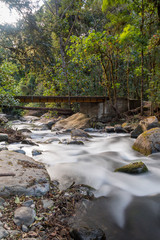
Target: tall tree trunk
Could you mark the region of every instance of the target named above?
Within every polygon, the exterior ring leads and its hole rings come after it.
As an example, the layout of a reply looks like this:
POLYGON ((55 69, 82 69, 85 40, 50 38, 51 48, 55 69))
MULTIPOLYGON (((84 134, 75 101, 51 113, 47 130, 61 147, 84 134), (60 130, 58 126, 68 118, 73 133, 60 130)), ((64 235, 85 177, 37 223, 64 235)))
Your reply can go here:
POLYGON ((141 5, 141 15, 142 13, 141 22, 141 32, 142 40, 141 55, 141 114, 142 116, 144 112, 143 111, 143 104, 144 88, 144 49, 143 45, 144 33, 144 0, 142 0, 141 5))
MULTIPOLYGON (((129 101, 130 96, 129 85, 129 60, 128 58, 127 60, 127 70, 126 74, 127 78, 127 100, 128 108, 128 112, 130 109, 130 99, 129 101)), ((129 54, 128 57, 129 58, 129 54)))

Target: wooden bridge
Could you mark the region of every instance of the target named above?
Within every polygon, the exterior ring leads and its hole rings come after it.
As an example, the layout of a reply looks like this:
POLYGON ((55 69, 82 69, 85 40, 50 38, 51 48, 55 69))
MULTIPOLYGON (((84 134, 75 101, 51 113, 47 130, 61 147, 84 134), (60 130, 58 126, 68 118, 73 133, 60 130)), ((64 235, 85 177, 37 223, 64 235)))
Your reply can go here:
MULTIPOLYGON (((115 116, 115 111, 113 107, 113 103, 112 105, 107 97, 103 96, 16 96, 15 98, 21 102, 22 103, 31 103, 29 102, 38 103, 53 103, 51 102, 60 103, 68 103, 69 105, 72 103, 80 103, 80 112, 87 114, 90 117, 95 117, 99 119, 101 119, 105 117, 106 119, 110 119, 111 117, 115 116)), ((69 115, 74 113, 71 109, 53 108, 33 108, 16 106, 19 108, 31 110, 36 110, 51 111, 55 111, 60 114, 64 114, 69 115)), ((128 108, 128 102, 127 98, 117 98, 117 103, 116 107, 119 113, 127 112, 128 108)), ((139 100, 129 100, 130 102, 130 108, 132 109, 137 107, 141 105, 139 100)))
MULTIPOLYGON (((16 96, 15 98, 21 103, 54 103, 68 103, 69 105, 73 103, 80 103, 80 107, 83 113, 83 103, 86 104, 88 103, 93 104, 104 103, 109 98, 101 96, 97 96, 93 97, 94 96, 16 96)), ((58 113, 58 114, 69 115, 73 114, 74 113, 71 109, 70 107, 69 109, 63 108, 57 108, 39 107, 31 107, 19 106, 15 106, 13 107, 17 109, 30 110, 51 111, 54 111, 58 113)))
POLYGON ((100 103, 104 102, 109 99, 107 97, 99 96, 91 97, 93 96, 69 96, 71 97, 65 96, 16 96, 15 98, 19 100, 20 102, 24 103, 28 103, 32 102, 37 103, 49 103, 53 102, 58 103, 84 103, 82 102, 91 103, 100 103))

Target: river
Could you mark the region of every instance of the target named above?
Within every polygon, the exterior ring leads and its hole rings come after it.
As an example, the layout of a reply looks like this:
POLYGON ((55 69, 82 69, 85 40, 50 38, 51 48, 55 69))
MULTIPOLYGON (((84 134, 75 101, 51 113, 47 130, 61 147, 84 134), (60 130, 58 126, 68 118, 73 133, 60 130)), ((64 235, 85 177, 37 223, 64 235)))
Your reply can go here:
POLYGON ((31 137, 33 141, 37 142, 40 146, 32 146, 23 144, 11 144, 7 146, 9 150, 23 149, 27 155, 32 157, 36 160, 44 163, 52 180, 58 180, 62 189, 68 187, 74 182, 78 184, 83 184, 91 186, 94 190, 95 200, 91 202, 86 201, 82 204, 82 208, 77 210, 78 217, 74 220, 76 225, 81 226, 100 227, 106 234, 108 240, 160 240, 160 153, 154 154, 146 157, 131 149, 135 140, 130 138, 129 134, 112 134, 97 132, 90 133, 93 137, 83 145, 73 145, 59 144, 59 140, 48 144, 43 143, 48 139, 53 138, 66 139, 70 138, 70 134, 58 134, 49 130, 38 130, 31 123, 15 121, 14 126, 19 129, 24 128, 32 129, 31 137), (114 169, 135 161, 144 161, 150 172, 140 175, 132 175, 114 172, 114 169), (34 149, 42 150, 42 154, 33 157, 32 151, 34 149))

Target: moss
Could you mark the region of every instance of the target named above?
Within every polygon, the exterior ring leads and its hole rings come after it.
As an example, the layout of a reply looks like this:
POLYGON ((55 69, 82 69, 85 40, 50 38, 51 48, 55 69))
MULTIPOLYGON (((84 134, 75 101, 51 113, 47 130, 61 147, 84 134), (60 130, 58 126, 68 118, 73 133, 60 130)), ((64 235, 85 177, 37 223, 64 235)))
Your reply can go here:
POLYGON ((8 161, 8 165, 14 166, 12 165, 14 164, 10 161, 9 163, 8 161))
POLYGON ((145 155, 149 155, 153 153, 152 141, 153 143, 154 141, 154 140, 156 136, 154 135, 159 134, 160 134, 160 128, 155 128, 151 129, 142 133, 137 139, 133 145, 132 147, 134 151, 135 150, 145 155))
POLYGON ((153 128, 142 133, 142 136, 145 138, 147 138, 154 133, 156 133, 156 130, 160 131, 159 130, 160 128, 156 127, 158 128, 153 128))
POLYGON ((138 174, 148 172, 148 169, 144 163, 140 161, 141 162, 135 162, 121 167, 116 169, 115 172, 121 172, 131 174, 138 174))
POLYGON ((143 148, 139 145, 138 144, 134 144, 132 147, 132 149, 141 153, 144 155, 148 156, 149 155, 152 153, 150 148, 146 149, 148 148, 143 148))

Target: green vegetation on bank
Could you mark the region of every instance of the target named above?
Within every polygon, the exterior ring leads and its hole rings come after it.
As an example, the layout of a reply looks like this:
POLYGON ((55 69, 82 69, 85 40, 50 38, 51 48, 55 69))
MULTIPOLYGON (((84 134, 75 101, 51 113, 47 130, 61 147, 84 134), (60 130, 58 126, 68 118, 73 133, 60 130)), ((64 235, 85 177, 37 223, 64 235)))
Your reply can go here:
POLYGON ((103 95, 108 96, 115 106, 117 97, 123 97, 134 98, 144 100, 150 100, 154 104, 160 101, 160 26, 160 5, 159 1, 151 0, 124 0, 120 1, 108 0, 86 0, 77 0, 73 1, 67 0, 46 0, 40 8, 34 9, 30 1, 18 0, 0 0, 23 14, 23 18, 15 25, 0 25, 0 92, 1 96, 0 103, 4 105, 4 100, 8 99, 8 103, 14 103, 12 96, 17 94, 22 95, 70 95, 74 96, 79 95, 103 95))

